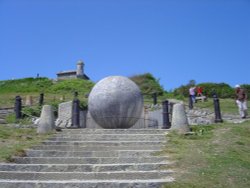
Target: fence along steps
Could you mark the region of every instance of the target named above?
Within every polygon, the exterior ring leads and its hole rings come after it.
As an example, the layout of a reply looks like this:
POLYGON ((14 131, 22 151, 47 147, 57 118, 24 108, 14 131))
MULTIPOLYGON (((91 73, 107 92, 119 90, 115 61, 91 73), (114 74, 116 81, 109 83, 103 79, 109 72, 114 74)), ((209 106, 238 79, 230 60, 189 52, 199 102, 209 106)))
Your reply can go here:
POLYGON ((105 188, 150 187, 160 187, 164 184, 173 181, 173 171, 167 166, 171 163, 167 156, 158 155, 166 143, 166 130, 147 129, 133 130, 113 130, 97 129, 99 130, 85 129, 71 130, 65 129, 40 145, 27 150, 25 157, 13 157, 15 163, 4 163, 0 164, 0 187, 11 188, 15 187, 22 188, 32 187, 36 188, 47 187, 60 188, 62 187, 67 188, 76 187, 80 188, 91 187, 105 188))

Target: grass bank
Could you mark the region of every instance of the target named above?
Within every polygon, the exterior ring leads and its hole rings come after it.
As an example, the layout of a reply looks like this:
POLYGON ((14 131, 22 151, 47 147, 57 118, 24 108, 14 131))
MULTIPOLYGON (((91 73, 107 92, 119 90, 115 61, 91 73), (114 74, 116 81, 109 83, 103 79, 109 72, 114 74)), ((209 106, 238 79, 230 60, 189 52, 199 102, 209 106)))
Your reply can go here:
MULTIPOLYGON (((221 112, 223 113, 230 114, 238 115, 238 108, 236 104, 235 105, 235 100, 233 99, 219 99, 220 103, 221 112)), ((194 107, 203 108, 207 108, 211 110, 212 111, 214 111, 213 100, 213 98, 208 98, 208 100, 204 102, 199 101, 196 103, 194 103, 194 107)), ((248 101, 248 106, 250 105, 250 101, 248 101)), ((187 105, 188 103, 188 99, 186 99, 187 105)), ((248 112, 250 113, 250 111, 248 108, 248 112)))
POLYGON ((207 126, 197 126, 193 127, 194 135, 178 135, 172 132, 168 137, 169 141, 164 151, 165 155, 170 155, 171 159, 176 162, 170 167, 176 170, 175 174, 176 182, 166 185, 165 188, 180 188, 184 187, 201 188, 206 188, 210 187, 223 188, 225 187, 230 188, 241 188, 250 187, 250 159, 249 155, 250 151, 250 122, 246 122, 241 124, 222 124, 207 126))
POLYGON ((38 135, 35 128, 15 128, 8 126, 0 125, 0 162, 7 162, 11 161, 11 156, 17 155, 18 156, 22 156, 25 154, 24 151, 25 149, 30 148, 30 147, 39 143, 47 138, 48 138, 49 134, 42 135, 38 135))

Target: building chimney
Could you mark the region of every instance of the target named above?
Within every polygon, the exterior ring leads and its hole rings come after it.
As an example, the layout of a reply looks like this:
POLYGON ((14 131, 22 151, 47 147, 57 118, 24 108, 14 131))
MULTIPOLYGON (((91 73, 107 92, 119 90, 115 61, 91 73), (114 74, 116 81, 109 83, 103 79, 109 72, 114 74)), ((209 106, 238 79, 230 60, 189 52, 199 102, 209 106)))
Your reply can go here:
POLYGON ((80 59, 77 63, 77 69, 76 74, 77 78, 83 78, 84 76, 84 62, 81 60, 80 59))

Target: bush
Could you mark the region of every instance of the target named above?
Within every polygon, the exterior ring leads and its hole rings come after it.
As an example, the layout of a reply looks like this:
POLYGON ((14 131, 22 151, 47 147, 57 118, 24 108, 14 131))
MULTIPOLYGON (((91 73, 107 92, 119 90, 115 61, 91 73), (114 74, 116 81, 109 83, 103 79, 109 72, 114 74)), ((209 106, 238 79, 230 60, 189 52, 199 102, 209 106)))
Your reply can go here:
POLYGON ((146 73, 141 75, 136 75, 129 78, 136 83, 140 88, 143 94, 147 95, 151 95, 156 92, 159 95, 163 95, 164 91, 163 87, 159 84, 159 79, 157 80, 153 75, 149 73, 146 73))
MULTIPOLYGON (((212 97, 212 94, 214 90, 218 96, 218 97, 223 98, 232 98, 234 95, 234 89, 229 86, 228 84, 224 83, 201 83, 196 85, 197 86, 199 86, 203 88, 203 94, 208 97, 212 97)), ((190 86, 188 83, 187 85, 183 85, 178 88, 173 91, 175 92, 173 92, 175 96, 182 95, 182 96, 187 97, 189 96, 189 90, 190 86)))
POLYGON ((32 117, 32 116, 36 117, 40 117, 42 107, 40 106, 36 106, 28 107, 29 106, 25 107, 22 109, 22 112, 24 117, 32 117))

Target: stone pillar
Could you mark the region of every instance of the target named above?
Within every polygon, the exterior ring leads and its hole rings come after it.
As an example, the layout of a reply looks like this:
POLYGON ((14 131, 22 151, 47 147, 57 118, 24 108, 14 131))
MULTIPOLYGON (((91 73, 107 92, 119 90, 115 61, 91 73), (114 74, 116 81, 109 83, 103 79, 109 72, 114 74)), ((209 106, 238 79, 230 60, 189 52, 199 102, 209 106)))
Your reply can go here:
POLYGON ((163 127, 161 128, 165 129, 169 129, 171 126, 169 119, 169 104, 168 100, 166 100, 162 102, 163 112, 163 127))
POLYGON ((148 123, 149 119, 148 112, 148 107, 146 106, 144 106, 144 126, 142 127, 147 128, 148 128, 149 122, 148 123))
POLYGON ((33 104, 33 100, 32 96, 28 95, 26 97, 25 105, 28 106, 32 106, 33 104))
POLYGON ((79 128, 80 126, 80 103, 79 99, 75 98, 73 101, 72 114, 72 127, 69 128, 79 128))
POLYGON ((50 105, 44 105, 42 109, 42 110, 39 122, 38 123, 37 133, 41 134, 48 133, 54 130, 55 128, 55 120, 54 116, 53 107, 50 105))
POLYGON ((193 100, 191 95, 189 95, 189 108, 190 110, 193 109, 193 100))
POLYGON ((87 126, 87 112, 89 111, 85 110, 81 110, 80 113, 80 128, 86 128, 87 126))
POLYGON ((171 130, 176 130, 181 133, 185 133, 190 131, 189 124, 188 126, 188 121, 185 110, 184 105, 185 104, 178 103, 173 106, 173 112, 172 119, 171 130))
POLYGON ((14 107, 16 119, 17 120, 22 118, 22 111, 21 113, 22 109, 22 98, 20 96, 16 96, 15 101, 15 107, 14 107))
POLYGON ((214 104, 215 118, 215 123, 220 123, 224 121, 222 119, 221 116, 220 106, 219 99, 216 94, 214 95, 213 96, 214 104))
POLYGON ((44 102, 44 93, 40 93, 39 100, 39 105, 42 106, 44 102))

